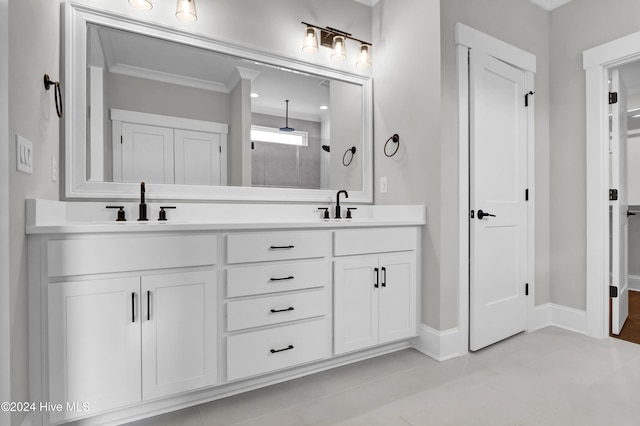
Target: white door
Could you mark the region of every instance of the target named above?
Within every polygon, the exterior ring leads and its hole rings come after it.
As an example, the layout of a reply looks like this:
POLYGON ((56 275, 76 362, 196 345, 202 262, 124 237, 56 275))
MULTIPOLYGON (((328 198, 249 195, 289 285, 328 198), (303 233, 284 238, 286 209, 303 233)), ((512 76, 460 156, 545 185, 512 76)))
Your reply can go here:
MULTIPOLYGON (((61 403, 65 408, 67 402, 88 403, 92 414, 141 401, 141 364, 140 347, 141 343, 139 299, 140 277, 126 277, 122 278, 55 283, 49 285, 49 387, 49 400, 54 403, 61 403)), ((57 422, 87 415, 81 410, 66 410, 50 412, 51 422, 57 422)))
POLYGON ((628 316, 628 304, 629 300, 628 291, 628 218, 627 213, 628 209, 627 192, 627 91, 619 71, 616 69, 612 71, 611 80, 612 91, 617 93, 618 101, 612 105, 612 137, 611 141, 612 167, 612 189, 617 189, 617 200, 611 201, 612 211, 612 258, 612 281, 611 285, 617 289, 617 297, 612 297, 612 321, 611 328, 613 334, 619 334, 628 316))
POLYGON ((114 149, 114 180, 118 181, 118 176, 122 177, 122 182, 138 183, 143 181, 147 183, 174 183, 174 154, 173 129, 169 128, 122 122, 121 127, 121 150, 114 149), (117 152, 121 152, 122 158, 118 158, 117 152))
POLYGON ((214 133, 175 129, 175 183, 179 184, 212 185, 221 185, 221 135, 214 133))
POLYGON ((472 49, 470 55, 470 191, 470 254, 470 350, 477 350, 525 330, 526 326, 527 218, 525 191, 527 187, 527 115, 525 105, 525 72, 486 54, 472 49))
POLYGON ((216 277, 214 272, 204 271, 146 276, 142 276, 142 370, 143 384, 142 391, 143 399, 147 400, 217 384, 217 364, 216 277))
POLYGON ((334 288, 334 349, 336 355, 376 345, 378 341, 378 301, 380 290, 380 272, 377 255, 350 259, 341 259, 334 262, 335 279, 334 288))
POLYGON ((380 257, 380 286, 379 309, 379 343, 384 343, 415 336, 416 332, 416 299, 415 254, 395 254, 393 255, 385 255, 380 257))

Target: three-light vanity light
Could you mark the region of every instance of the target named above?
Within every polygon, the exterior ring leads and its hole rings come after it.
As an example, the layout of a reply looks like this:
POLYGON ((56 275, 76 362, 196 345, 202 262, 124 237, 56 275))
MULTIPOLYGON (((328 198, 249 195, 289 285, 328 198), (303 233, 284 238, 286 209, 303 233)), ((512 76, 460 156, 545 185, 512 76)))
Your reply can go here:
MULTIPOLYGON (((193 22, 197 20, 197 14, 195 4, 195 0, 177 0, 175 16, 179 19, 184 22, 193 22)), ((136 8, 144 11, 153 9, 153 0, 128 0, 131 5, 136 8)))
POLYGON ((332 51, 330 56, 332 60, 338 61, 342 61, 347 58, 346 43, 347 39, 360 43, 358 59, 355 65, 360 68, 367 68, 371 66, 371 50, 372 44, 355 38, 349 33, 329 27, 322 28, 302 21, 302 24, 306 26, 305 30, 302 50, 306 53, 318 53, 318 41, 317 30, 320 30, 320 45, 331 48, 332 51))

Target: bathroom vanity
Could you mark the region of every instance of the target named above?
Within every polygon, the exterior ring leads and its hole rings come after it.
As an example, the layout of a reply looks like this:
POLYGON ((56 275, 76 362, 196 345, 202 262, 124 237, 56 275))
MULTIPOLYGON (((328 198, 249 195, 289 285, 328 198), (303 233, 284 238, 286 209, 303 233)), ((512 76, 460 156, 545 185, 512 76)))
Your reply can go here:
MULTIPOLYGON (((315 205, 235 204, 181 204, 166 212, 167 221, 158 221, 160 204, 149 204, 149 221, 116 222, 116 212, 103 203, 27 200, 27 230, 29 243, 31 400, 61 404, 63 409, 39 412, 36 423, 45 425, 75 421, 86 425, 131 421, 287 380, 411 346, 419 324, 422 226, 427 222, 425 206, 359 206, 351 220, 323 220, 315 205)), ((128 216, 135 216, 136 204, 123 204, 128 216)))

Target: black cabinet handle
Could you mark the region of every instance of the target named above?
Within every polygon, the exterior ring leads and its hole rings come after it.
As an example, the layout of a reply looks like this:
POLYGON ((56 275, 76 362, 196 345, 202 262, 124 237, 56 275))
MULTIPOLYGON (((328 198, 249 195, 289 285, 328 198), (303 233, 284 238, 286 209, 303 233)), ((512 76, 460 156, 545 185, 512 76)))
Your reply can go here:
POLYGON ((375 275, 375 279, 374 286, 375 288, 379 288, 379 270, 378 268, 374 268, 375 275))
POLYGON ((150 291, 147 291, 147 321, 151 320, 150 319, 150 299, 151 295, 150 291))
POLYGON ((132 300, 132 323, 135 323, 135 292, 133 292, 131 296, 132 300))
POLYGON ((386 287, 386 267, 382 267, 383 278, 381 283, 382 287, 386 287))
POLYGON ((271 349, 270 352, 271 354, 285 351, 294 349, 294 347, 293 345, 289 345, 288 347, 281 349, 271 349))
POLYGON ((270 280, 271 282, 278 281, 293 280, 294 278, 294 276, 287 276, 289 277, 274 278, 270 278, 270 280))
POLYGON ((285 246, 270 246, 270 249, 275 250, 289 249, 293 249, 294 247, 294 245, 289 245, 285 246))
POLYGON ((292 311, 294 310, 294 307, 289 307, 289 308, 277 310, 275 309, 271 309, 270 312, 273 313, 279 313, 283 312, 292 311))

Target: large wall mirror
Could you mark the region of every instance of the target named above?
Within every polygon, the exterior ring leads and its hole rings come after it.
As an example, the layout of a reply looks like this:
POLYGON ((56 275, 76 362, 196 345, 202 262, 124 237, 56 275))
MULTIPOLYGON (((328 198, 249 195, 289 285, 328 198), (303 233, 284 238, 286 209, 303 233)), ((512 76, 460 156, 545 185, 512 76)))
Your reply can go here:
POLYGON ((327 201, 334 198, 337 189, 349 190, 349 201, 372 202, 372 102, 370 78, 305 63, 285 57, 239 47, 157 24, 140 21, 70 2, 65 5, 65 98, 68 102, 65 121, 65 189, 67 198, 136 199, 140 181, 146 182, 148 197, 161 200, 327 201))

